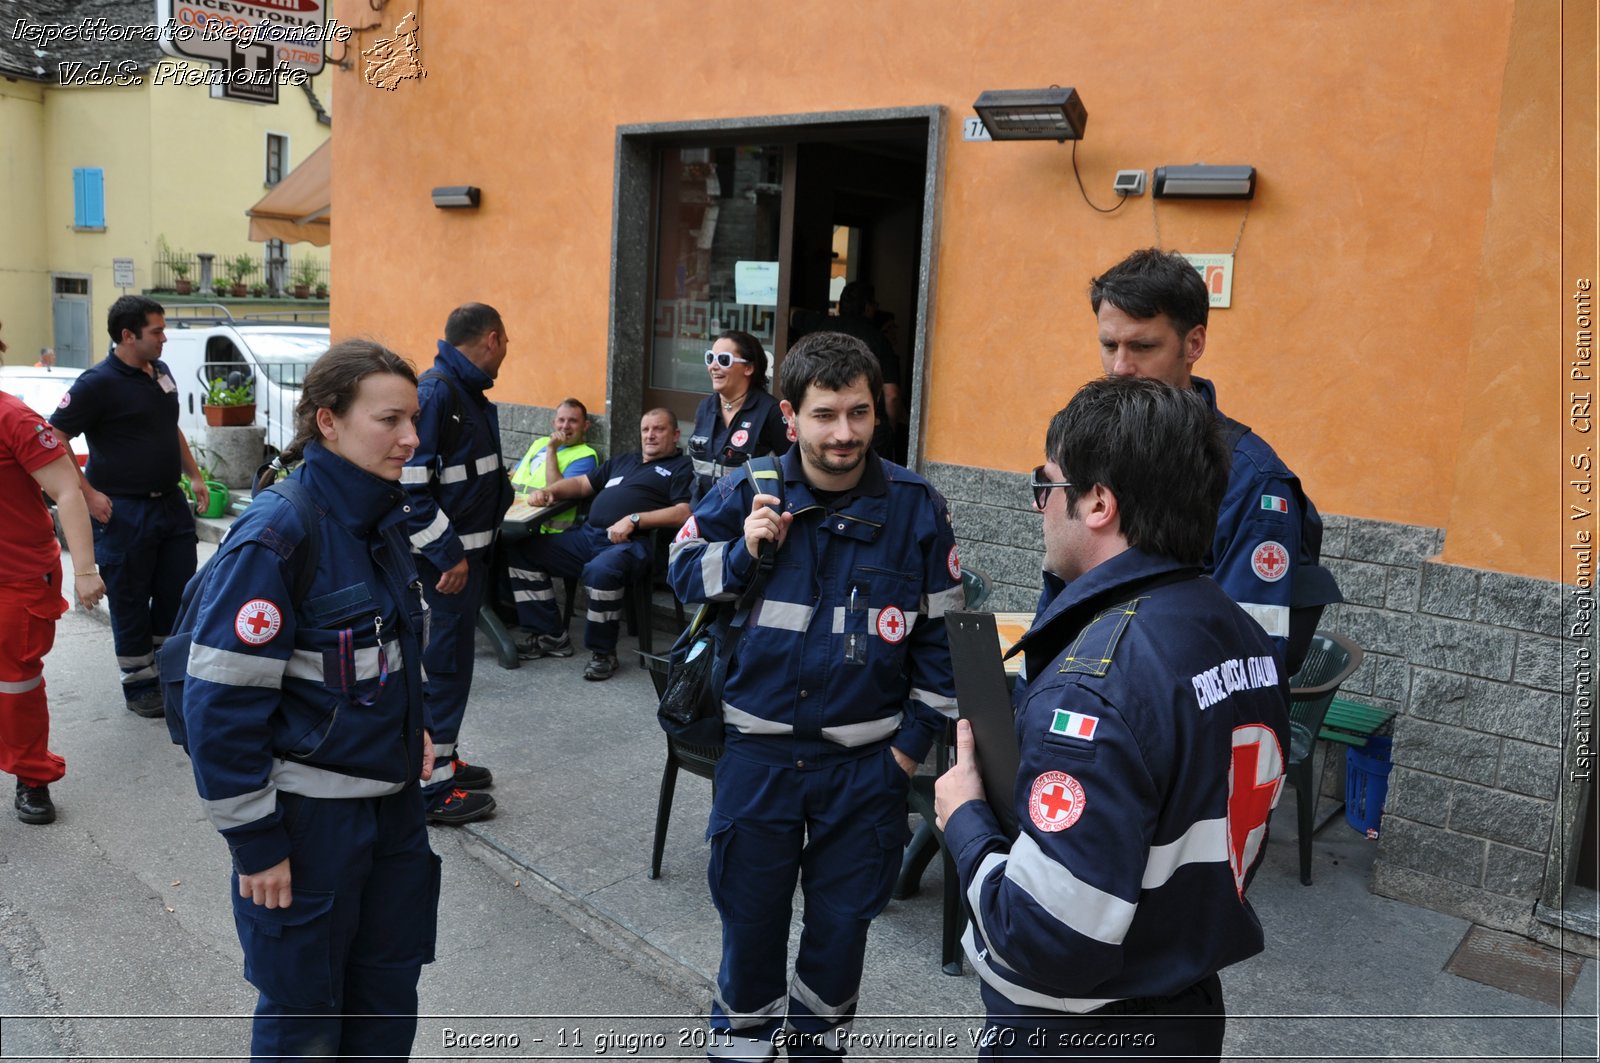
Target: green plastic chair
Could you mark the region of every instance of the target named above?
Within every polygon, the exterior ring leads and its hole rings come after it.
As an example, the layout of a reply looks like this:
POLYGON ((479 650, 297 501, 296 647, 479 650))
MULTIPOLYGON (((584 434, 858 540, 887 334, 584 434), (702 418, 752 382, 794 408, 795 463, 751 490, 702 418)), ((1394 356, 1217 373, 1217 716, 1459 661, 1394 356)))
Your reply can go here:
POLYGON ((1315 813, 1320 787, 1320 773, 1314 770, 1316 745, 1324 720, 1341 684, 1360 667, 1364 655, 1361 647, 1346 637, 1320 630, 1313 637, 1311 647, 1301 669, 1290 680, 1290 746, 1287 756, 1286 778, 1296 789, 1300 871, 1302 885, 1311 885, 1311 843, 1316 830, 1315 813))

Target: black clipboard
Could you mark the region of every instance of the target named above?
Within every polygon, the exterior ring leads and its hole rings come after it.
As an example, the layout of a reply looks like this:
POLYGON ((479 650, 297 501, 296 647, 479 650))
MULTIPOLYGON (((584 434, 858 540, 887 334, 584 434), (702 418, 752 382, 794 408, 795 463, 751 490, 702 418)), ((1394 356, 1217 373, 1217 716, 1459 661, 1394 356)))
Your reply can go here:
POLYGON ((1004 670, 998 632, 993 614, 985 612, 950 611, 945 616, 960 717, 971 724, 976 746, 979 772, 990 807, 1007 838, 1015 838, 1020 830, 1013 798, 1020 754, 1016 736, 1009 682, 1004 670))

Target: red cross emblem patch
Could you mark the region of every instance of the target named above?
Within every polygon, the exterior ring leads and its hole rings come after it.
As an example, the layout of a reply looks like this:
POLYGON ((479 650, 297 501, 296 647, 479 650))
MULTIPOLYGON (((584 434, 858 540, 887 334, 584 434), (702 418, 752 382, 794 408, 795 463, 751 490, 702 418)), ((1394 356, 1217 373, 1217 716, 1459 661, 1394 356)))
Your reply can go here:
POLYGON ((695 517, 691 515, 680 529, 673 541, 675 543, 683 542, 689 539, 695 539, 700 537, 697 524, 695 517))
POLYGON ((238 638, 246 644, 257 646, 270 642, 282 627, 282 614, 274 603, 264 599, 253 599, 242 606, 236 616, 235 629, 238 638))
POLYGON ((1278 582, 1288 573, 1289 559, 1286 549, 1276 541, 1267 540, 1261 543, 1254 549, 1251 556, 1252 568, 1257 577, 1266 582, 1278 582))
POLYGON ((58 440, 51 430, 47 427, 39 426, 37 438, 41 446, 47 449, 55 448, 58 444, 58 440))
POLYGON ((743 446, 749 440, 749 432, 743 429, 738 429, 730 436, 730 444, 735 447, 743 446))
POLYGON ((1248 724, 1233 729, 1227 812, 1229 862, 1238 892, 1242 896, 1246 876, 1258 857, 1266 835, 1267 822, 1278 801, 1285 778, 1282 750, 1275 732, 1261 724, 1248 724))
POLYGON ((961 580, 961 569, 956 547, 953 545, 950 550, 947 559, 947 567, 952 579, 961 580))
POLYGON ((1079 820, 1085 808, 1085 793, 1081 784, 1072 776, 1063 772, 1051 771, 1039 775, 1030 787, 1029 810, 1031 821, 1040 830, 1051 833, 1066 830, 1079 820))
POLYGON ((876 626, 879 636, 885 641, 892 644, 900 642, 905 636, 907 629, 905 617, 900 608, 891 605, 879 610, 876 626))

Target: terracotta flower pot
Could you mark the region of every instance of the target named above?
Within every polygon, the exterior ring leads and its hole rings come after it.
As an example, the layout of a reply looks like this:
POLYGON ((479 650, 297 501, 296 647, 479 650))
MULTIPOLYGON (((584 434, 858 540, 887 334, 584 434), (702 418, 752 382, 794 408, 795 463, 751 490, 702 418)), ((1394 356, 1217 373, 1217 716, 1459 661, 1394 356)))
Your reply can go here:
POLYGON ((237 298, 243 298, 247 296, 248 292, 248 286, 243 283, 233 284, 231 291, 232 297, 237 298))
POLYGON ((255 404, 248 404, 224 406, 203 405, 207 426, 247 426, 253 424, 255 419, 255 404))
POLYGON ((187 278, 178 278, 175 283, 175 288, 178 295, 187 295, 192 293, 193 289, 192 282, 187 278))

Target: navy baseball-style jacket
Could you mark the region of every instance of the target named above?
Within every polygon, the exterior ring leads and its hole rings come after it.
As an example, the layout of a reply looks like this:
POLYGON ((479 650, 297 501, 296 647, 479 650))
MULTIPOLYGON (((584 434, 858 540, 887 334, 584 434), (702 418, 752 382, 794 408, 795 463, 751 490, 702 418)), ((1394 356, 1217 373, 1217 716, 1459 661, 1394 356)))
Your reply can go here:
MULTIPOLYGON (((723 693, 729 752, 789 765, 842 749, 891 744, 919 762, 954 709, 954 688, 943 614, 964 602, 955 542, 944 498, 922 477, 870 454, 858 488, 825 507, 806 484, 797 447, 782 456, 785 508, 795 516, 760 599, 739 637, 723 693)), ((683 601, 732 600, 748 586, 757 566, 743 543, 743 525, 755 493, 742 469, 723 478, 699 503, 673 544, 669 574, 674 591, 683 601)))
POLYGON ((1011 801, 1018 812, 1020 835, 1007 840, 985 801, 969 801, 951 815, 945 829, 973 920, 963 941, 991 1015, 1082 1013, 1119 999, 1171 995, 1263 948, 1262 929, 1244 893, 1265 844, 1267 819, 1280 794, 1288 747, 1287 682, 1271 639, 1200 570, 1130 548, 1067 585, 1047 576, 1055 596, 1020 643, 1031 680, 1019 701, 1015 726, 1022 754, 1013 793, 988 798, 1011 801))
POLYGON ((409 508, 400 486, 364 472, 313 442, 296 472, 324 516, 313 529, 302 529, 292 502, 275 494, 264 494, 231 526, 208 573, 189 656, 183 715, 196 781, 206 812, 232 849, 236 871, 255 874, 290 856, 291 840, 279 810, 278 790, 318 798, 376 797, 397 793, 420 776, 423 717, 421 663, 426 627, 419 583, 404 530, 409 508), (319 536, 320 564, 304 602, 293 601, 299 559, 293 547, 306 533, 319 536))

